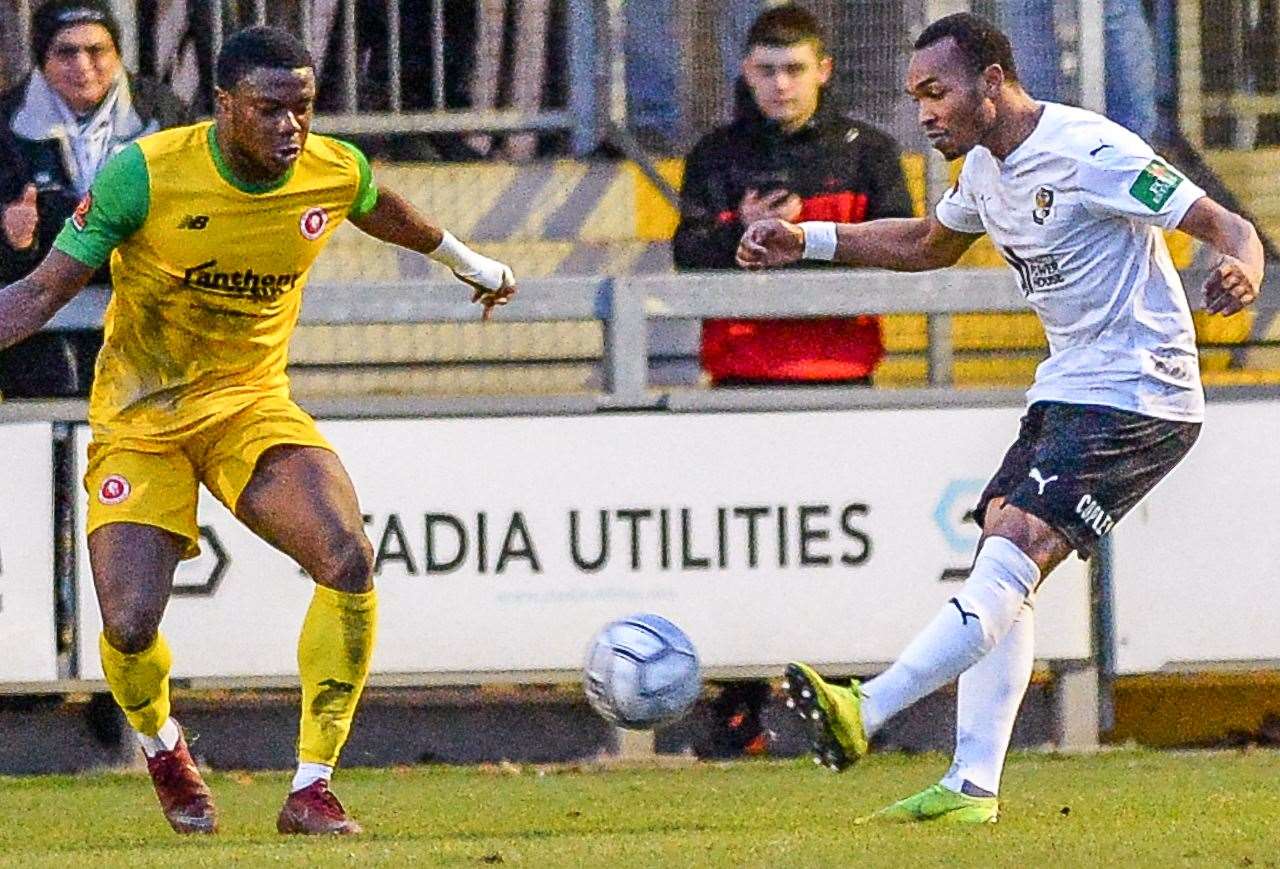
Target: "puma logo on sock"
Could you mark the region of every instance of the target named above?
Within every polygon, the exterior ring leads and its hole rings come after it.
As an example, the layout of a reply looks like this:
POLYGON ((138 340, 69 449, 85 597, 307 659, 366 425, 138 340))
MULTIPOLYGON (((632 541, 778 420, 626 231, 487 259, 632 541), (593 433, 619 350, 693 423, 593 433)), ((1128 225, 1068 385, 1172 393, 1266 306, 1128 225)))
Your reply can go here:
POLYGON ((975 621, 979 621, 979 617, 976 613, 965 611, 959 602, 957 598, 952 598, 949 602, 955 605, 961 616, 962 620, 962 626, 967 624, 969 618, 973 618, 975 621))

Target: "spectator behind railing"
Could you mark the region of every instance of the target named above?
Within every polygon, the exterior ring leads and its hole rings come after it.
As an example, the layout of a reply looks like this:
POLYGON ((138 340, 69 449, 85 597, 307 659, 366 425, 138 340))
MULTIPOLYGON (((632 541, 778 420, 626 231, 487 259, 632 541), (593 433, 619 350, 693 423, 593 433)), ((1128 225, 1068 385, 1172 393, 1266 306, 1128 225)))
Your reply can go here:
MULTIPOLYGON (((825 89, 834 67, 815 18, 804 9, 790 4, 761 13, 749 30, 737 120, 703 137, 688 158, 681 200, 681 221, 674 237, 674 263, 681 269, 734 269, 734 254, 745 227, 761 218, 855 222, 886 217, 911 217, 913 210, 902 172, 898 144, 882 131, 848 116, 825 89)), ((879 318, 865 317, 809 320, 708 320, 703 325, 702 364, 716 386, 785 385, 867 385, 884 352, 879 318)), ((765 751, 767 740, 761 714, 770 692, 762 680, 727 684, 710 707, 712 739, 704 754, 724 756, 765 751)))
MULTIPOLYGON (((32 46, 36 69, 14 88, 0 96, 0 202, 4 202, 0 232, 0 286, 22 278, 40 262, 109 157, 142 135, 187 121, 187 109, 176 96, 157 83, 125 73, 119 51, 119 27, 106 3, 95 0, 56 0, 41 7, 33 18, 32 46)), ((101 330, 39 333, 0 354, 0 393, 7 397, 51 397, 87 394, 102 337, 101 330)), ((94 280, 105 284, 109 279, 105 267, 94 280)))
MULTIPOLYGON (((749 31, 737 120, 703 137, 688 157, 681 200, 681 220, 674 237, 674 261, 678 269, 733 269, 737 240, 750 222, 768 217, 849 222, 913 215, 896 141, 881 131, 849 116, 825 88, 833 69, 815 18, 800 7, 789 4, 763 12, 749 31)), ((811 382, 866 384, 883 354, 879 320, 869 317, 811 320, 708 320, 703 327, 702 363, 716 385, 743 385, 811 382)))

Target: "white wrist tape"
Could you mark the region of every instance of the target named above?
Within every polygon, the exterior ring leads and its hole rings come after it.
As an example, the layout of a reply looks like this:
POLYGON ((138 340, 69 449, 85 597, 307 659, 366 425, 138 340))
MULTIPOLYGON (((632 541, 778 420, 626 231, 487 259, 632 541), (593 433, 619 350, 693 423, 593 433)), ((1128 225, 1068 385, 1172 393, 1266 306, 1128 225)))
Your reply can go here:
POLYGON ((440 245, 428 255, 449 268, 455 276, 477 289, 492 292, 514 286, 514 278, 509 268, 502 263, 472 250, 447 231, 443 231, 440 245))
POLYGON ((806 221, 798 224, 804 234, 804 243, 803 258, 811 260, 832 261, 835 257, 838 241, 835 222, 823 221, 806 221))
POLYGON ((446 229, 442 235, 442 239, 437 248, 430 253, 429 257, 441 263, 455 272, 464 275, 469 275, 479 272, 483 267, 488 259, 472 250, 450 233, 446 229))

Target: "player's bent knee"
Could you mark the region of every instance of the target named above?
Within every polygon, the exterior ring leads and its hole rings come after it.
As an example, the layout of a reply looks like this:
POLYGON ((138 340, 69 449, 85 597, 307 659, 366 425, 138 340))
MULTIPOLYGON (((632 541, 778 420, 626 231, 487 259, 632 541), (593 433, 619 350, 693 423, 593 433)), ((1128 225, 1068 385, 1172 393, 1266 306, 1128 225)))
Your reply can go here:
POLYGON ((125 618, 117 620, 110 620, 104 623, 103 632, 107 641, 112 648, 124 654, 137 654, 147 650, 154 644, 158 635, 158 626, 143 618, 125 618))
POLYGON ((1044 577, 1072 552, 1072 546, 1065 536, 1042 519, 1016 506, 1002 502, 999 506, 988 509, 983 527, 984 537, 1001 537, 1007 539, 1035 562, 1044 577))
POLYGON ((319 584, 344 592, 357 593, 369 591, 373 586, 372 578, 374 565, 374 554, 372 546, 363 534, 348 534, 327 552, 322 565, 310 573, 319 584))

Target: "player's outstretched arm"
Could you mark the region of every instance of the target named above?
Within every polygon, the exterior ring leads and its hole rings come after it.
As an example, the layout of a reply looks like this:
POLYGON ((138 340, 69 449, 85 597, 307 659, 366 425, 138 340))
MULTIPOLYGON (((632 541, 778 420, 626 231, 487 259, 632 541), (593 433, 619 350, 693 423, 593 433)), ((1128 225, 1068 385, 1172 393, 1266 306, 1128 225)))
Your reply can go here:
POLYGON ((84 288, 94 273, 93 269, 55 248, 50 252, 36 269, 27 276, 0 290, 0 349, 7 348, 21 341, 37 331, 63 306, 84 288))
POLYGON ((359 229, 380 240, 412 250, 434 259, 449 268, 457 278, 475 289, 472 301, 482 304, 486 320, 494 306, 507 304, 516 289, 516 283, 510 268, 504 264, 473 251, 447 231, 431 222, 400 195, 384 187, 379 187, 377 202, 369 212, 351 220, 359 229))
POLYGON ((1203 196, 1190 207, 1179 224, 1179 229, 1212 246, 1221 256, 1203 286, 1205 306, 1208 311, 1230 316, 1255 301, 1259 294, 1263 275, 1265 254, 1261 241, 1253 224, 1225 208, 1209 197, 1203 196))
POLYGON ((776 219, 760 220, 748 227, 739 244, 736 260, 741 267, 755 270, 786 265, 805 259, 837 262, 845 265, 883 268, 899 271, 925 271, 953 265, 979 236, 954 231, 930 216, 923 218, 882 219, 858 224, 839 224, 823 222, 791 223, 776 219))

